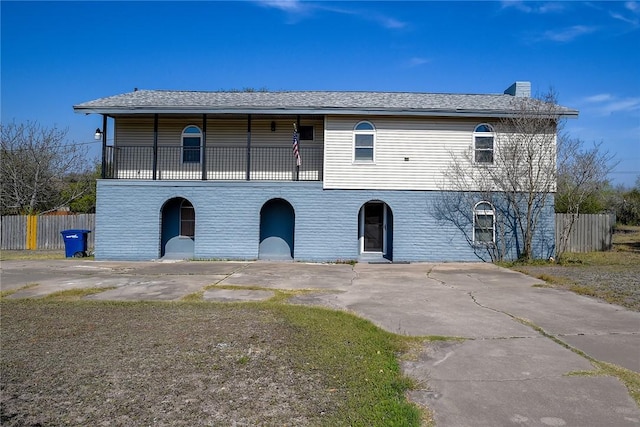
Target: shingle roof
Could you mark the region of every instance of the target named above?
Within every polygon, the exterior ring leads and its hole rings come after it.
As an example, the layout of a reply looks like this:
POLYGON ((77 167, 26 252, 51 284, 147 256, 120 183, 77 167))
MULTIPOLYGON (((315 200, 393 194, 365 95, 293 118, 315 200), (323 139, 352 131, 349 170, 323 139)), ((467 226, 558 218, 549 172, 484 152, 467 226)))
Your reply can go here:
MULTIPOLYGON (((502 116, 514 111, 514 96, 503 94, 452 94, 385 92, 325 92, 317 91, 287 92, 218 92, 140 90, 78 104, 73 107, 76 112, 107 114, 158 113, 214 113, 227 114, 231 113, 248 114, 351 114, 447 116, 502 116)), ((559 106, 559 112, 567 116, 577 116, 578 111, 559 106)))

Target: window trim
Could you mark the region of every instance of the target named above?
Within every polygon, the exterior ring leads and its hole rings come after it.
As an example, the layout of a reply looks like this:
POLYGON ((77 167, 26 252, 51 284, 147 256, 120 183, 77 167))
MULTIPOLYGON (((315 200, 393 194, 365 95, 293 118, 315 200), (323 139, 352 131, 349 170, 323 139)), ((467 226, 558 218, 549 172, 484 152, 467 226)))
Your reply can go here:
POLYGON ((375 125, 371 122, 367 120, 360 120, 353 128, 353 135, 352 158, 352 164, 375 164, 376 154, 376 146, 377 140, 376 135, 377 131, 375 125), (372 136, 372 147, 358 147, 357 143, 358 135, 367 135, 372 136), (371 148, 371 159, 357 159, 356 155, 356 151, 358 148, 363 149, 371 148), (372 129, 363 129, 359 130, 357 129, 361 124, 365 124, 370 125, 372 129))
MULTIPOLYGON (((202 160, 203 133, 199 126, 191 124, 184 127, 181 134, 181 163, 199 164, 202 160), (185 138, 199 138, 198 153, 198 157, 197 161, 185 159, 185 149, 188 149, 192 147, 185 146, 185 138), (194 128, 198 130, 198 133, 189 133, 185 132, 190 128, 194 128)), ((189 153, 193 153, 196 151, 191 149, 189 153)))
POLYGON ((496 230, 496 218, 495 207, 489 202, 484 200, 475 204, 473 208, 473 225, 472 223, 473 231, 473 241, 474 245, 495 245, 496 241, 495 228, 496 230), (476 220, 479 215, 488 216, 486 215, 491 215, 492 219, 491 232, 492 230, 492 238, 490 242, 484 241, 480 241, 476 239, 476 231, 483 229, 476 227, 476 220), (490 208, 489 210, 485 209, 477 209, 482 205, 486 205, 490 208))
POLYGON ((477 165, 486 166, 491 166, 495 164, 495 145, 496 135, 494 127, 490 124, 486 123, 480 123, 474 127, 473 136, 473 164, 477 165), (482 137, 486 138, 491 137, 492 139, 492 147, 489 149, 476 147, 477 139, 482 137), (477 156, 479 151, 482 152, 491 152, 491 161, 478 161, 477 156), (492 130, 490 131, 492 132, 478 131, 479 128, 485 126, 492 130))

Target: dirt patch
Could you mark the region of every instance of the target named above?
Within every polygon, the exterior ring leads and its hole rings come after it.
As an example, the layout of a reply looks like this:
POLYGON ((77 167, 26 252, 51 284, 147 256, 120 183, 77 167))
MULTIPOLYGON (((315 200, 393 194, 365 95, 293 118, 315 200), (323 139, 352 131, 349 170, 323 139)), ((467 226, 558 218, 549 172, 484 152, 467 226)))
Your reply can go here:
POLYGON ((636 311, 640 311, 640 227, 625 226, 619 227, 613 238, 613 250, 608 252, 599 252, 566 254, 562 265, 553 264, 541 265, 526 265, 516 266, 517 270, 547 281, 554 286, 569 289, 578 293, 599 298, 612 303, 618 304, 636 311))
POLYGON ((44 425, 104 425, 108 426, 153 425, 189 426, 194 425, 322 425, 344 399, 339 390, 330 390, 321 371, 306 368, 295 342, 299 330, 271 311, 209 304, 150 304, 2 302, 1 389, 1 424, 5 426, 44 425))
POLYGON ((554 286, 572 290, 578 293, 600 298, 609 302, 618 304, 636 311, 640 311, 640 258, 638 265, 615 266, 525 266, 518 269, 532 276, 549 280, 554 286))

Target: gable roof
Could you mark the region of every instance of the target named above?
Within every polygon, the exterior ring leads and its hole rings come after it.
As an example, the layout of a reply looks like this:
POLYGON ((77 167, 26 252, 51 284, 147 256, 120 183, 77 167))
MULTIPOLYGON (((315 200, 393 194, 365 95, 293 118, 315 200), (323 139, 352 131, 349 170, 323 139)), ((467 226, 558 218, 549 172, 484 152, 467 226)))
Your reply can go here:
MULTIPOLYGON (((99 99, 75 105, 74 110, 80 113, 94 113, 111 115, 126 114, 182 113, 243 114, 321 114, 344 115, 389 115, 502 117, 514 112, 514 100, 519 99, 511 95, 503 94, 453 94, 390 92, 333 92, 311 91, 257 92, 215 92, 148 90, 139 90, 132 92, 99 99)), ((562 116, 573 117, 578 115, 579 111, 559 106, 558 111, 562 116)))

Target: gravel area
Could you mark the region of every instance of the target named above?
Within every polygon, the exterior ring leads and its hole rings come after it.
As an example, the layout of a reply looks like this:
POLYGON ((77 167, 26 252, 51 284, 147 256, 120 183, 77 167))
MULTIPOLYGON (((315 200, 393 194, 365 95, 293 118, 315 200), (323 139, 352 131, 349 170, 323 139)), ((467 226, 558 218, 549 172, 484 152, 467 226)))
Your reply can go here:
POLYGON ((554 283, 555 286, 571 289, 578 292, 607 300, 640 312, 640 264, 636 265, 618 266, 527 266, 518 269, 536 277, 546 276, 565 279, 573 283, 554 283))
POLYGON ((606 252, 576 253, 565 254, 566 261, 561 265, 556 264, 538 265, 519 265, 514 269, 547 281, 553 286, 569 289, 580 294, 592 296, 640 312, 640 226, 617 226, 617 230, 613 237, 613 250, 606 252))
POLYGON ((33 303, 35 302, 1 302, 2 329, 0 398, 2 426, 47 426, 51 425, 114 426, 150 425, 165 426, 222 425, 228 426, 285 425, 319 425, 344 398, 339 391, 328 392, 320 372, 305 367, 296 345, 297 329, 268 310, 188 304, 33 303))

